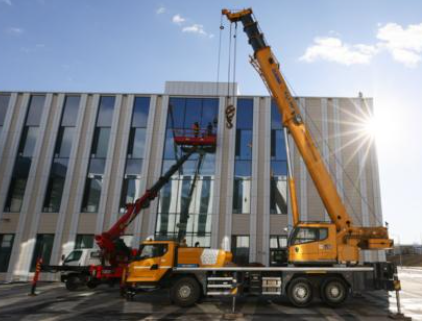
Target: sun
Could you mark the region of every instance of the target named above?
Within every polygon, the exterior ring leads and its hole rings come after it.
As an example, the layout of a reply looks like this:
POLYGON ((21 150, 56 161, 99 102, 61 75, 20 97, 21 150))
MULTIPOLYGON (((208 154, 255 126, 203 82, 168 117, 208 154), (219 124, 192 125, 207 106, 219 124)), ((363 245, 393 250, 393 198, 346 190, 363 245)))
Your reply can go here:
POLYGON ((362 130, 363 130, 366 136, 373 140, 378 136, 380 135, 381 129, 378 121, 376 117, 374 116, 368 116, 363 122, 362 126, 362 130))

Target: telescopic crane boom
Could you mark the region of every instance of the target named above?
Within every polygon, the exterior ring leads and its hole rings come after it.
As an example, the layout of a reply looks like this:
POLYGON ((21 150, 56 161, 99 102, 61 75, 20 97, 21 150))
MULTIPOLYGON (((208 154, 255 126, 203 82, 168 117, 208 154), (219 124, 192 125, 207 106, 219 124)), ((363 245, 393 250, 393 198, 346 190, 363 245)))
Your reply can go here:
POLYGON ((310 133, 304 123, 296 102, 293 98, 280 71, 278 62, 258 26, 251 9, 247 9, 235 12, 225 9, 221 12, 233 23, 242 22, 245 32, 254 51, 254 57, 252 63, 266 84, 277 105, 278 109, 282 116, 283 125, 292 137, 301 155, 331 220, 332 224, 325 225, 321 223, 299 223, 296 227, 290 240, 292 245, 289 250, 289 261, 308 263, 313 262, 335 262, 356 263, 359 259, 359 249, 386 249, 392 246, 386 227, 359 227, 355 226, 342 201, 334 183, 325 165, 310 133), (300 239, 309 234, 315 238, 315 245, 311 243, 300 243, 300 239), (314 252, 315 248, 324 249, 324 255, 320 252, 314 252), (321 240, 327 240, 321 248, 321 240), (317 248, 316 241, 320 241, 317 248), (325 235, 328 239, 323 239, 325 235))

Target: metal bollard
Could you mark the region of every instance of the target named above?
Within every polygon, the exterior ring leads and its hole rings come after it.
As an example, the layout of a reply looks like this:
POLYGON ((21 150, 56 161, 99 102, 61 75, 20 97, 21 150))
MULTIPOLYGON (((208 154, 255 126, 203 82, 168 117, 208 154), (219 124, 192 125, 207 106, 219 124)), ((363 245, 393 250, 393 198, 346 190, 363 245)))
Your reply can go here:
POLYGON ((41 270, 42 262, 43 262, 42 258, 38 258, 36 265, 36 267, 35 274, 34 274, 31 286, 31 291, 29 295, 31 296, 35 296, 37 295, 36 292, 37 283, 39 279, 39 277, 41 270))

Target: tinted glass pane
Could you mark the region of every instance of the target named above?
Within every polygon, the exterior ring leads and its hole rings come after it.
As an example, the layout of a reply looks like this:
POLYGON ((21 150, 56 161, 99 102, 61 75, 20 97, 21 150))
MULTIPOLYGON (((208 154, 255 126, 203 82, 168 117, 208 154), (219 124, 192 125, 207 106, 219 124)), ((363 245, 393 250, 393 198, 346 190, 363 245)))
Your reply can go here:
POLYGON ((31 263, 30 271, 34 273, 36 265, 38 258, 42 258, 44 264, 48 265, 50 262, 51 255, 54 239, 54 235, 52 234, 39 234, 37 235, 36 244, 34 250, 34 252, 31 263))
POLYGON ((214 124, 218 121, 218 100, 216 99, 203 99, 202 114, 202 120, 201 127, 206 128, 209 123, 214 124))
POLYGON ((179 98, 170 98, 169 109, 169 111, 167 123, 167 128, 173 128, 180 129, 184 127, 185 105, 185 99, 179 98))
POLYGON ((106 160, 107 159, 101 158, 91 158, 90 162, 89 169, 88 173, 92 176, 97 175, 103 175, 105 170, 106 160))
POLYGON ((235 178, 234 182, 233 203, 233 213, 246 214, 250 214, 250 202, 251 184, 251 180, 245 179, 235 178))
POLYGON ((12 234, 1 234, 0 237, 0 272, 7 272, 10 258, 12 250, 13 245, 14 235, 12 234))
POLYGON ((271 133, 271 155, 272 159, 281 160, 285 160, 287 159, 285 143, 284 135, 284 131, 282 130, 272 130, 271 133))
POLYGON ((25 177, 24 179, 18 178, 12 178, 11 184, 10 185, 8 197, 6 202, 4 211, 7 212, 20 212, 22 204, 26 186, 27 179, 25 177))
POLYGON ((198 98, 189 98, 187 99, 186 100, 186 108, 185 117, 184 128, 187 129, 192 129, 193 124, 196 122, 201 123, 202 105, 202 100, 198 98))
POLYGON ((175 159, 176 157, 176 153, 179 157, 180 155, 180 148, 175 145, 172 131, 168 130, 166 134, 164 152, 164 159, 175 159))
POLYGON ((4 123, 5 117, 7 112, 10 96, 11 95, 0 95, 0 125, 1 127, 4 123))
POLYGON ((80 235, 77 235, 76 238, 75 245, 75 249, 93 248, 94 242, 94 235, 84 234, 80 235))
POLYGON ((106 158, 107 156, 109 142, 109 138, 111 129, 109 128, 96 128, 94 136, 94 140, 92 148, 92 153, 95 157, 100 158, 106 158))
POLYGON ((236 161, 235 164, 235 176, 242 177, 250 177, 252 172, 252 165, 251 161, 236 161))
POLYGON ((132 203, 138 198, 142 195, 142 193, 140 189, 141 183, 141 179, 126 178, 123 183, 121 199, 120 201, 121 212, 124 212, 126 208, 126 204, 131 203, 132 203))
POLYGON ((249 264, 249 236, 232 236, 232 244, 233 262, 234 262, 239 265, 245 265, 249 264))
POLYGON ((236 113, 237 115, 236 128, 241 129, 252 129, 253 127, 253 100, 251 99, 238 99, 237 104, 237 108, 236 113))
POLYGON ((237 130, 236 133, 236 159, 243 160, 248 160, 252 159, 252 131, 250 130, 237 130))
POLYGON ((110 127, 112 122, 114 107, 115 101, 115 97, 106 96, 102 96, 100 99, 100 104, 98 112, 97 124, 95 124, 99 127, 110 127))
POLYGON ((287 162, 285 161, 271 161, 271 176, 277 176, 286 175, 287 177, 287 162))
POLYGON ((270 184, 270 214, 287 214, 287 183, 286 178, 271 177, 270 184))
POLYGON ((31 126, 39 126, 42 114, 44 102, 45 100, 45 96, 32 96, 31 98, 26 120, 26 125, 31 126))
POLYGON ((149 110, 150 98, 148 97, 136 97, 135 100, 133 110, 132 127, 147 127, 147 125, 149 110))
POLYGON ((59 131, 59 134, 55 153, 60 157, 70 157, 70 156, 75 129, 74 127, 61 127, 59 131))
POLYGON ((60 211, 60 207, 62 196, 65 180, 65 178, 61 177, 50 177, 49 182, 47 188, 43 209, 44 212, 53 212, 57 213, 60 211))
POLYGON ((31 158, 23 157, 18 157, 16 160, 15 167, 14 165, 13 177, 26 178, 28 177, 30 169, 31 163, 31 158))
POLYGON ((143 158, 144 156, 145 141, 146 135, 146 129, 144 128, 132 128, 131 130, 130 137, 128 153, 129 156, 133 158, 143 158))
POLYGON ((91 212, 93 213, 98 211, 98 207, 100 199, 102 186, 102 181, 99 179, 94 179, 88 178, 86 183, 82 208, 81 212, 91 212))
POLYGON ((282 123, 282 117, 275 102, 273 101, 272 100, 271 107, 271 128, 274 129, 281 129, 283 128, 282 123))
POLYGON ((64 109, 62 117, 61 125, 64 126, 75 126, 79 110, 80 96, 67 96, 65 102, 64 109))
POLYGON ((142 159, 128 159, 126 165, 126 169, 125 174, 127 175, 131 175, 140 176, 142 171, 142 167, 143 161, 142 159))
POLYGON ((68 158, 55 158, 53 161, 51 171, 51 176, 60 177, 65 178, 66 176, 67 168, 69 160, 68 158))
POLYGON ((22 134, 19 151, 20 155, 27 157, 32 157, 35 147, 38 134, 38 127, 25 127, 22 134))

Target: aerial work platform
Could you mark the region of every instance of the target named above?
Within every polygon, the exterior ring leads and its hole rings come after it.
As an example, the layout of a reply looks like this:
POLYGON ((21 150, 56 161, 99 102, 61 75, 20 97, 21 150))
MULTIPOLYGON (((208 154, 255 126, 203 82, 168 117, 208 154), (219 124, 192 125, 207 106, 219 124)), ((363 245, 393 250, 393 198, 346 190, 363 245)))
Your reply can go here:
POLYGON ((183 148, 196 147, 205 149, 211 151, 215 151, 216 145, 216 135, 208 130, 200 129, 196 130, 180 129, 174 129, 174 140, 175 144, 183 148))

